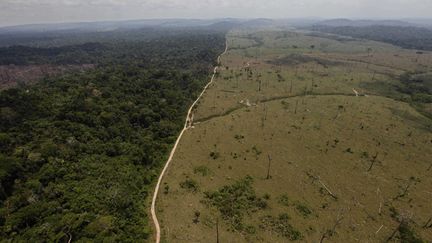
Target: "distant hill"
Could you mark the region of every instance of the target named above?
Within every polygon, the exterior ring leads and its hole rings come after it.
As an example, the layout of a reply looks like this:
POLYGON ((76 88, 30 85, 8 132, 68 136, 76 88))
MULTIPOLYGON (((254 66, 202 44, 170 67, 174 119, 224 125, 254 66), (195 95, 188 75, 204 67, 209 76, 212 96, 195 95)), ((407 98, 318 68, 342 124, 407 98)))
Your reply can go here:
POLYGON ((24 25, 5 27, 0 28, 0 34, 16 34, 32 32, 35 33, 40 33, 58 31, 65 31, 69 32, 73 31, 80 32, 100 32, 111 31, 119 29, 137 29, 147 27, 199 27, 210 26, 219 23, 229 23, 233 24, 246 21, 245 20, 233 19, 214 19, 210 20, 192 19, 148 19, 146 20, 111 21, 93 22, 63 23, 53 24, 40 24, 24 25))
POLYGON ((239 26, 240 25, 240 21, 230 20, 227 20, 219 22, 209 25, 208 27, 214 30, 228 30, 239 26))
POLYGON ((432 18, 409 18, 407 19, 403 19, 403 21, 409 22, 421 27, 425 27, 431 29, 432 29, 432 18))
POLYGON ((316 23, 314 25, 322 26, 339 27, 343 27, 347 26, 352 27, 357 27, 378 26, 415 26, 416 24, 408 22, 397 20, 361 20, 339 19, 329 19, 331 20, 327 20, 316 23))
POLYGON ((347 36, 360 39, 365 39, 384 42, 405 48, 432 51, 432 30, 423 27, 405 26, 385 26, 381 25, 361 26, 334 26, 317 25, 307 28, 309 30, 338 35, 343 36, 347 36))
POLYGON ((121 21, 84 22, 76 23, 41 24, 25 25, 5 27, 0 28, 0 35, 9 35, 27 33, 65 32, 105 32, 118 30, 139 29, 148 27, 163 28, 181 27, 185 28, 190 27, 214 27, 218 29, 225 28, 232 28, 237 26, 248 27, 262 27, 271 26, 277 23, 273 20, 263 18, 255 19, 220 18, 222 19, 210 19, 206 20, 200 19, 153 19, 121 21))
POLYGON ((25 25, 0 28, 0 47, 6 47, 16 45, 23 45, 37 47, 50 47, 68 45, 79 43, 93 42, 96 40, 109 40, 118 39, 119 36, 133 36, 140 35, 139 39, 150 39, 159 36, 159 32, 167 32, 172 34, 186 30, 192 31, 197 30, 227 31, 249 20, 230 19, 212 19, 208 20, 192 19, 163 19, 141 20, 94 22, 70 23, 25 25))
POLYGON ((275 21, 271 19, 261 18, 257 19, 254 19, 243 22, 242 25, 250 27, 262 27, 272 25, 276 22, 275 21))

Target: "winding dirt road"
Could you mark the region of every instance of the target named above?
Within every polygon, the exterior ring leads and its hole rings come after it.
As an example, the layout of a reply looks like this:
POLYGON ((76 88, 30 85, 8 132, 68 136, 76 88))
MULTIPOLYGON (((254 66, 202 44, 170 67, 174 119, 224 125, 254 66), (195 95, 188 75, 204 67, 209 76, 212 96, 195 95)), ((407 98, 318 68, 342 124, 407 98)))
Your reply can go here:
MULTIPOLYGON (((159 222, 156 215, 156 202, 160 187, 163 178, 168 168, 177 149, 179 143, 182 137, 187 130, 192 127, 193 121, 193 110, 201 98, 208 88, 213 82, 219 67, 218 65, 214 69, 213 74, 208 84, 204 88, 200 95, 199 95, 195 101, 191 106, 188 111, 184 127, 177 139, 175 144, 171 151, 168 159, 158 179, 154 192, 151 207, 151 212, 152 218, 156 231, 156 243, 160 243, 160 227, 159 222)), ((221 57, 227 52, 228 48, 228 43, 226 40, 226 46, 224 51, 218 58, 218 64, 221 63, 221 57)))

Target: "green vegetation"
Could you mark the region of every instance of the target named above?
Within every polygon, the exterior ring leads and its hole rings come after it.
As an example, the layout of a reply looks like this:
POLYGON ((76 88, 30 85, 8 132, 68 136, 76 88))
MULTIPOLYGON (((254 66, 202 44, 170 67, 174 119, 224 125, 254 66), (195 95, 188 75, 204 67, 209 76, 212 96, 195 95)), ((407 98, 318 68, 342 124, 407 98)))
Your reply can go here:
POLYGON ((220 153, 218 152, 212 152, 211 151, 210 156, 213 160, 216 160, 220 157, 220 153))
POLYGON ((210 242, 215 240, 218 228, 221 242, 286 242, 298 239, 302 242, 350 242, 354 240, 384 242, 392 235, 390 242, 399 242, 402 238, 399 228, 403 216, 410 229, 401 228, 405 239, 422 239, 427 242, 432 238, 430 213, 432 209, 428 192, 432 179, 429 175, 432 165, 430 161, 432 134, 426 126, 430 120, 420 111, 431 112, 432 105, 414 97, 428 92, 432 52, 417 54, 416 50, 403 49, 389 44, 365 40, 324 38, 299 32, 271 30, 239 30, 228 33, 229 50, 222 58, 222 67, 219 77, 205 94, 194 114, 196 120, 203 121, 192 128, 179 145, 178 154, 171 165, 169 176, 163 179, 171 185, 178 184, 197 167, 205 164, 212 172, 211 176, 199 177, 200 191, 207 192, 204 201, 201 193, 192 194, 182 190, 159 197, 163 234, 166 240, 176 242, 179 235, 187 235, 190 242, 210 242), (251 198, 261 198, 268 206, 262 211, 255 204, 256 200, 247 200, 248 194, 237 188, 238 180, 248 175, 254 178, 251 198), (197 208, 201 214, 203 224, 194 224, 191 219, 197 208), (389 210, 393 206, 401 215, 393 219, 389 210), (220 153, 221 157, 214 161, 209 155, 211 151, 220 153), (408 73, 406 85, 400 80, 404 73, 408 73), (262 41, 258 48, 255 39, 262 41), (272 179, 266 179, 269 173, 272 179))
POLYGON ((186 180, 180 183, 180 187, 187 190, 191 192, 195 192, 199 191, 199 186, 198 184, 195 180, 191 179, 186 179, 186 180))
POLYGON ((432 51, 432 31, 426 28, 397 26, 367 26, 363 27, 343 26, 334 27, 330 26, 319 25, 310 28, 311 30, 351 37, 385 42, 406 48, 412 49, 427 50, 432 51))
POLYGON ((287 195, 285 194, 281 195, 278 199, 278 203, 284 206, 289 206, 289 199, 287 195))
MULTIPOLYGON (((343 64, 341 62, 333 61, 326 59, 317 57, 313 57, 296 53, 294 54, 290 54, 286 56, 279 58, 267 61, 269 63, 273 65, 296 65, 308 63, 312 62, 316 62, 318 64, 323 66, 324 67, 328 68, 328 66, 334 66, 343 64)), ((279 80, 283 79, 280 75, 279 80)))
POLYGON ((308 217, 308 216, 313 213, 312 212, 310 208, 309 210, 309 207, 304 204, 300 203, 296 203, 295 208, 296 206, 297 211, 304 217, 308 217))
POLYGON ((417 237, 409 226, 406 222, 402 222, 398 228, 398 229, 400 235, 400 239, 402 243, 423 243, 424 241, 417 237))
MULTIPOLYGON (((427 72, 423 73, 413 72, 406 72, 398 77, 398 82, 391 84, 382 82, 370 83, 365 83, 361 85, 367 89, 375 92, 381 95, 389 97, 398 100, 409 103, 413 107, 426 116, 432 119, 432 111, 429 107, 432 103, 432 78, 431 74, 427 72)), ((432 120, 425 124, 430 129, 432 129, 432 120)))
POLYGON ((288 214, 284 213, 285 214, 281 214, 277 217, 274 217, 270 215, 265 216, 261 218, 261 222, 260 227, 264 229, 276 232, 278 234, 283 237, 293 241, 302 239, 302 233, 297 230, 290 224, 290 218, 288 214))
POLYGON ((425 74, 421 73, 420 74, 414 73, 406 73, 400 76, 400 80, 402 84, 397 90, 404 94, 409 95, 410 99, 406 101, 411 103, 415 107, 421 111, 432 119, 432 111, 425 111, 424 106, 426 104, 432 104, 432 77, 430 73, 425 74))
POLYGON ((396 229, 390 236, 387 240, 388 241, 393 240, 391 239, 397 238, 403 243, 422 243, 424 242, 421 238, 417 236, 411 225, 414 223, 412 220, 405 217, 399 213, 397 209, 392 206, 389 209, 391 217, 395 220, 399 222, 400 222, 398 227, 396 229))
POLYGON ((207 166, 198 166, 194 168, 194 172, 195 174, 199 174, 203 176, 205 176, 209 175, 211 171, 210 170, 207 166))
POLYGON ((108 43, 93 43, 71 46, 38 48, 18 46, 0 49, 1 63, 24 65, 31 63, 96 63, 101 64, 93 70, 56 77, 47 78, 32 86, 22 86, 0 92, 0 238, 16 242, 67 241, 71 238, 75 241, 91 241, 134 242, 148 238, 150 233, 145 203, 161 165, 183 125, 187 109, 208 80, 208 75, 218 55, 224 48, 224 33, 203 31, 188 32, 187 34, 162 34, 151 40, 138 38, 144 33, 125 37, 117 36, 116 40, 108 43))
POLYGON ((85 43, 85 44, 65 46, 58 47, 42 48, 23 46, 13 46, 0 48, 0 65, 7 65, 12 64, 19 65, 42 64, 77 64, 98 63, 107 59, 112 53, 114 49, 100 43, 85 43))
POLYGON ((266 208, 268 203, 262 198, 257 196, 252 186, 253 180, 250 176, 238 181, 231 185, 223 187, 217 191, 213 192, 205 192, 205 202, 212 206, 216 207, 222 215, 223 219, 227 220, 234 230, 245 230, 245 226, 243 220, 244 216, 257 210, 266 208))

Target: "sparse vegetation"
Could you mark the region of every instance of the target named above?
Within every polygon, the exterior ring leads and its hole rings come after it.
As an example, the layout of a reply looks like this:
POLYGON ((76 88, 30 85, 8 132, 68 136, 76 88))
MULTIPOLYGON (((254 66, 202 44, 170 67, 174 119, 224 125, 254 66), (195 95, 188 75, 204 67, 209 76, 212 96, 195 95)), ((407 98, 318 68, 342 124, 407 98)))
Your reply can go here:
POLYGON ((198 166, 194 168, 194 173, 196 174, 200 174, 202 176, 206 176, 210 174, 210 169, 206 166, 198 166))
POLYGON ((198 192, 199 190, 199 186, 197 182, 195 180, 191 179, 186 179, 186 180, 180 183, 180 187, 187 190, 191 192, 198 192))
POLYGON ((290 205, 289 203, 289 199, 287 195, 285 194, 281 195, 278 199, 278 203, 284 206, 288 206, 290 205))
POLYGON ((302 233, 297 230, 290 224, 290 217, 286 214, 281 214, 277 217, 274 217, 269 215, 261 218, 261 222, 260 227, 266 229, 266 230, 270 230, 275 232, 284 238, 286 238, 293 241, 302 239, 302 233))
POLYGON ((309 207, 302 203, 298 202, 295 205, 295 207, 300 214, 304 217, 308 217, 308 216, 313 213, 312 212, 310 208, 309 210, 309 207))
POLYGON ((238 181, 231 185, 225 186, 217 191, 213 192, 205 192, 205 202, 217 208, 224 219, 228 221, 231 226, 236 230, 246 230, 243 221, 244 216, 257 210, 264 209, 268 206, 264 199, 257 196, 253 187, 253 180, 250 176, 238 181))
POLYGON ((252 150, 254 153, 257 158, 262 152, 261 150, 260 150, 254 145, 252 148, 252 150))
POLYGON ((212 152, 211 151, 210 156, 213 160, 216 160, 220 157, 220 153, 218 152, 212 152))
MULTIPOLYGON (((354 238, 364 240, 373 236, 376 241, 385 241, 393 230, 397 231, 391 241, 400 241, 399 225, 401 216, 392 217, 389 208, 393 206, 403 213, 411 233, 418 239, 431 240, 430 224, 431 208, 425 188, 432 183, 432 179, 426 175, 432 166, 429 161, 431 134, 427 127, 427 118, 407 91, 398 90, 404 86, 399 77, 408 72, 411 80, 421 79, 432 68, 431 53, 425 51, 421 54, 386 44, 344 37, 306 36, 302 33, 261 30, 253 33, 265 43, 259 49, 251 46, 254 41, 248 40, 247 34, 235 31, 228 36, 229 44, 246 48, 230 50, 221 62, 230 66, 229 71, 221 71, 221 77, 233 76, 232 80, 218 79, 197 108, 195 116, 198 121, 204 121, 189 131, 190 141, 199 141, 199 144, 182 144, 178 160, 173 164, 171 177, 165 180, 174 183, 183 180, 192 168, 205 164, 212 172, 211 176, 200 178, 201 191, 218 192, 211 201, 207 196, 203 201, 210 207, 200 211, 213 219, 213 223, 205 227, 181 220, 186 227, 177 227, 178 222, 169 218, 178 204, 193 204, 202 199, 202 194, 187 194, 192 198, 170 195, 160 197, 166 207, 162 217, 170 233, 167 238, 173 241, 175 234, 195 235, 194 241, 214 241, 216 219, 220 217, 219 231, 222 239, 237 242, 289 242, 301 234, 300 242, 350 242, 354 238), (224 196, 219 192, 226 184, 229 189, 245 175, 254 176, 253 188, 268 205, 265 209, 243 210, 240 230, 233 227, 232 218, 226 220, 221 211, 222 203, 217 206, 211 203, 218 198, 237 198, 224 196), (271 62, 286 57, 294 59, 293 63, 275 63, 271 62), (208 155, 211 151, 221 153, 216 161, 208 155), (283 213, 289 214, 288 219, 278 216, 283 213), (285 32, 289 37, 279 39, 285 32), (257 80, 261 80, 261 91, 257 80), (292 230, 297 233, 283 233, 292 230)), ((223 199, 225 208, 244 207, 223 199)), ((425 87, 426 82, 422 81, 409 88, 419 94, 418 86, 425 87)), ((185 207, 184 217, 189 220, 194 208, 185 207)), ((422 103, 423 109, 431 109, 430 103, 422 103)), ((235 195, 244 195, 238 191, 235 195)))
POLYGON ((398 230, 400 235, 400 239, 402 243, 423 243, 424 241, 416 236, 415 234, 406 222, 402 222, 398 228, 398 230))
POLYGON ((431 29, 409 26, 368 26, 364 27, 344 26, 338 26, 334 27, 332 26, 318 25, 311 28, 312 30, 357 38, 367 39, 389 43, 406 48, 425 50, 432 50, 432 33, 431 29))

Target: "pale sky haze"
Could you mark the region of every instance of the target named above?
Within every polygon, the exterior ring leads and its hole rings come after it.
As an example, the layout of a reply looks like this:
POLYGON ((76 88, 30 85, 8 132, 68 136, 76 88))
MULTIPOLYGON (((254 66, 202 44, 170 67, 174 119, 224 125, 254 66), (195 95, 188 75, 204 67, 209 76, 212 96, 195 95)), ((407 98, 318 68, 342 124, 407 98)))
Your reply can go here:
POLYGON ((344 17, 349 18, 373 18, 384 19, 407 18, 432 18, 432 0, 0 0, 0 26, 39 23, 68 22, 137 19, 164 18, 222 18, 226 17, 245 18, 288 18, 311 17, 334 18, 344 17))

